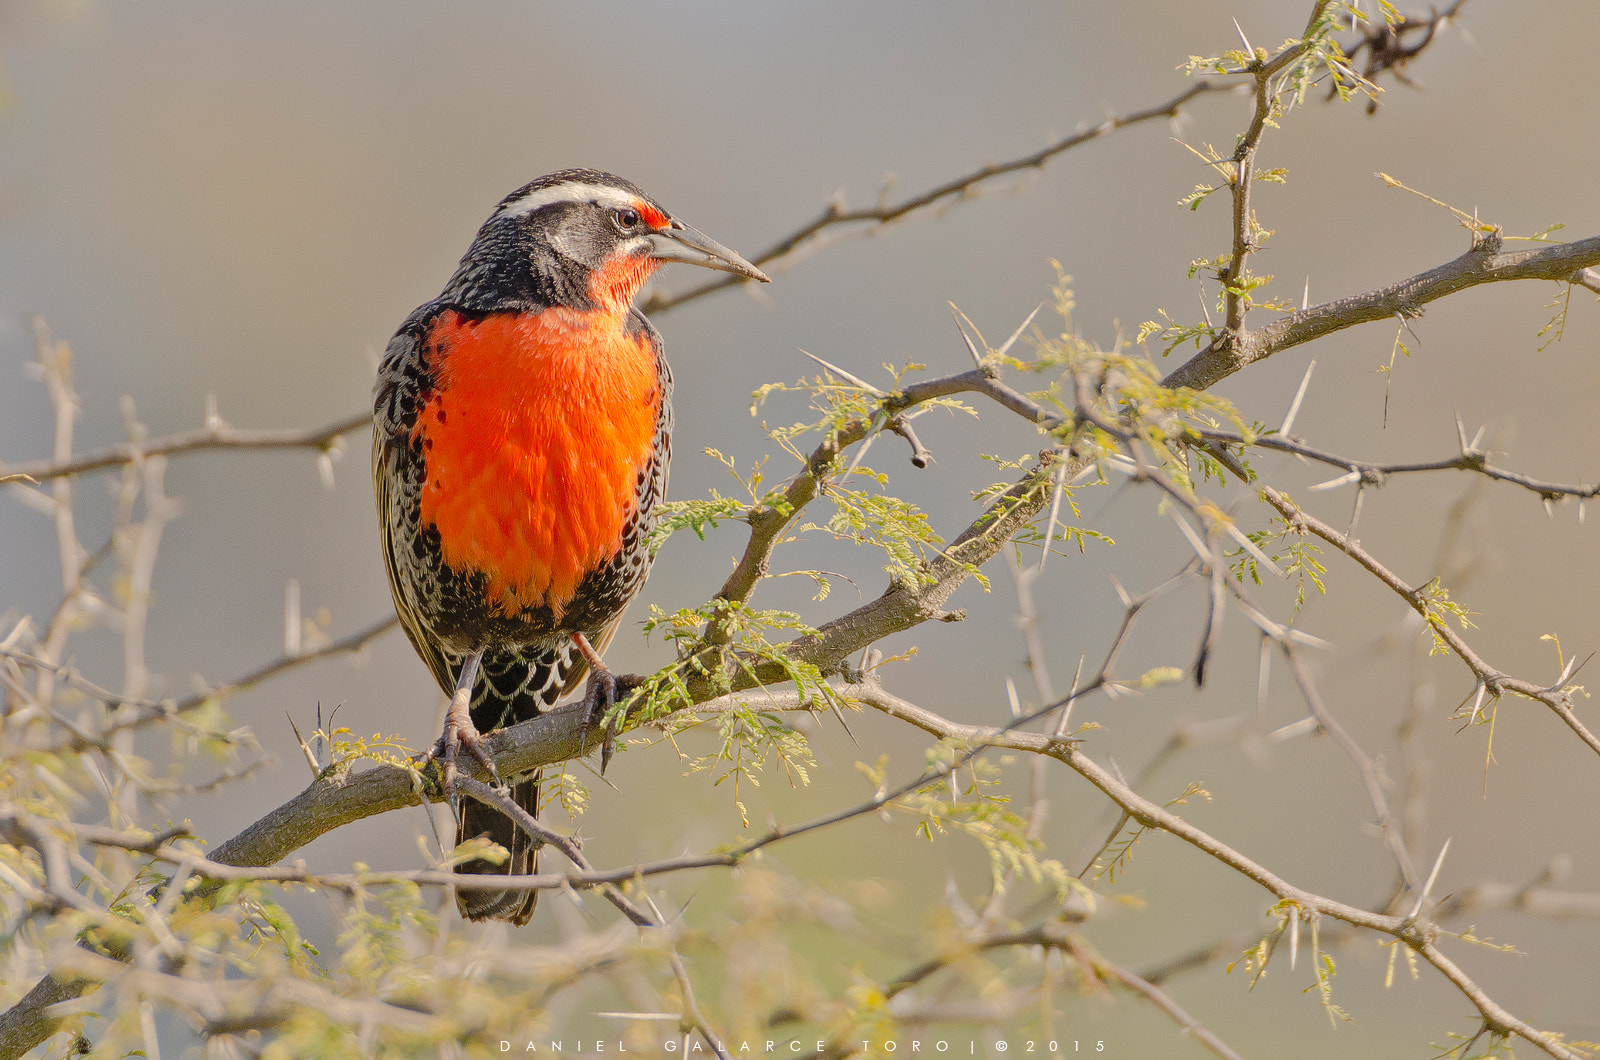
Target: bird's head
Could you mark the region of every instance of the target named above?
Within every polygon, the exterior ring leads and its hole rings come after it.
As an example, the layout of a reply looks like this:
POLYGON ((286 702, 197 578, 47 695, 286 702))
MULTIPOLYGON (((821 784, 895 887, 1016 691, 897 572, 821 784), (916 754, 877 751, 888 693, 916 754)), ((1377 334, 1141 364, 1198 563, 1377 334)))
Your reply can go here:
POLYGON ((631 182, 597 170, 565 170, 539 178, 505 197, 477 235, 456 277, 472 294, 490 293, 502 302, 531 302, 626 313, 641 286, 663 262, 683 262, 768 282, 768 277, 745 259, 676 218, 631 182))

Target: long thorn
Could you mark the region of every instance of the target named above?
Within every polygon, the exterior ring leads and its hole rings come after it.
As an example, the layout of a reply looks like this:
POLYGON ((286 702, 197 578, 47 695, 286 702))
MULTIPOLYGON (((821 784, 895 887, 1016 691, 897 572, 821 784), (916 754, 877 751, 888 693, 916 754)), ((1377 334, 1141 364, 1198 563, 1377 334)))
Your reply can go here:
POLYGON ((1316 360, 1312 359, 1308 365, 1295 396, 1280 428, 1278 433, 1285 437, 1290 435, 1294 421, 1300 408, 1316 365, 1316 360))
POLYGON ((875 396, 881 398, 886 396, 885 392, 847 371, 801 348, 800 352, 833 373, 871 393, 875 396))

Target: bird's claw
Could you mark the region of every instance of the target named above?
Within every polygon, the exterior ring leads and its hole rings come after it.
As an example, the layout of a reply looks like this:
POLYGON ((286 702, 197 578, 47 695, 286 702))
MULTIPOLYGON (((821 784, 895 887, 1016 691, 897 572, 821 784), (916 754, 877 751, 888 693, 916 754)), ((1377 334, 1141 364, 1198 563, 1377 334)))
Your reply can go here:
POLYGON ((423 757, 421 764, 423 768, 435 761, 441 762, 441 787, 446 796, 453 800, 457 797, 458 763, 463 750, 489 773, 492 785, 499 790, 507 790, 487 749, 485 740, 468 718, 463 725, 453 712, 447 713, 443 731, 433 746, 423 757))
POLYGON ((604 729, 601 745, 601 761, 600 770, 603 775, 615 751, 618 732, 623 718, 623 712, 614 710, 619 697, 624 699, 646 680, 645 676, 632 674, 618 675, 604 669, 590 672, 584 702, 585 710, 584 741, 580 753, 586 753, 588 732, 603 723, 604 729))

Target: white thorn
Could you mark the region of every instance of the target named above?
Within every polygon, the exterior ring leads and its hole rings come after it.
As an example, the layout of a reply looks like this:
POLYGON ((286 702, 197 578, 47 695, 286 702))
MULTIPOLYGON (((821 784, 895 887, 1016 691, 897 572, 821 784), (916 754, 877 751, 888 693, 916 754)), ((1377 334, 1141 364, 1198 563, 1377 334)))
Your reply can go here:
POLYGON ((1272 637, 1263 637, 1260 641, 1260 647, 1258 665, 1258 714, 1264 715, 1266 711, 1269 684, 1272 637))
POLYGON ((1201 538, 1196 530, 1178 513, 1176 508, 1168 508, 1169 513, 1200 559, 1207 564, 1212 562, 1213 556, 1205 541, 1201 538))
POLYGON ((1279 434, 1285 437, 1289 436, 1306 392, 1317 361, 1313 358, 1308 364, 1306 371, 1281 427, 1279 429, 1279 434))
POLYGON ((1286 630, 1286 638, 1292 643, 1322 650, 1334 650, 1337 646, 1332 642, 1291 627, 1286 630))
POLYGON ((1085 655, 1080 655, 1069 692, 1068 699, 1055 728, 1055 735, 1059 737, 1064 735, 1067 731, 1072 711, 1075 705, 1086 657, 1085 655))
POLYGON ((1037 570, 1042 574, 1045 563, 1053 548, 1053 539, 1054 529, 1057 524, 1061 502, 1064 494, 1066 463, 1060 462, 1054 472, 1054 493, 1044 543, 1037 570))
POLYGON ((1365 484, 1357 486, 1351 519, 1346 535, 1352 545, 1356 542, 1355 531, 1363 506, 1365 491, 1365 484))
POLYGON ((1032 322, 1044 305, 1042 300, 1024 320, 1000 348, 995 352, 1000 356, 1004 356, 1014 343, 1032 322))
POLYGON ((1414 917, 1419 915, 1433 888, 1452 841, 1453 837, 1446 839, 1438 855, 1428 878, 1416 902, 1410 915, 1414 917))
POLYGON ((285 604, 284 651, 286 656, 292 658, 300 656, 302 648, 301 641, 302 623, 300 586, 297 579, 290 578, 286 587, 285 604))
POLYGON ((1009 703, 1010 711, 1013 718, 1020 717, 1022 713, 1020 702, 1013 679, 1009 675, 1005 677, 1005 682, 1009 703))
POLYGON ((1125 609, 1132 606, 1133 601, 1118 579, 1113 575, 1109 575, 1110 580, 1117 594, 1122 605, 1125 609))
POLYGON ((1134 460, 1124 454, 1114 453, 1105 457, 1105 462, 1115 469, 1129 475, 1136 474, 1139 469, 1134 460))
POLYGON ((1319 726, 1317 720, 1310 715, 1297 721, 1281 727, 1267 734, 1267 741, 1271 743, 1285 742, 1296 737, 1312 734, 1319 726))
POLYGON ((958 331, 967 347, 976 367, 981 370, 983 366, 983 358, 963 324, 970 326, 976 331, 975 325, 971 325, 971 321, 953 302, 949 302, 950 309, 958 327, 958 331))
POLYGON ((1307 491, 1322 491, 1336 488, 1359 481, 1361 477, 1360 470, 1352 470, 1344 474, 1332 479, 1306 487, 1307 491))
POLYGON ((857 452, 852 462, 838 480, 840 484, 845 483, 861 463, 867 451, 878 435, 878 430, 887 419, 887 414, 880 412, 871 425, 868 433, 857 452))
POLYGON ((1291 907, 1289 915, 1290 919, 1289 927, 1290 935, 1290 970, 1294 970, 1296 966, 1299 940, 1299 920, 1297 907, 1291 907))
POLYGON ((837 366, 801 348, 800 352, 833 373, 880 398, 886 396, 885 392, 837 366))
POLYGON ((1244 46, 1245 53, 1254 56, 1254 49, 1250 42, 1244 33, 1237 20, 1233 19, 1233 23, 1244 46))
POLYGON ((1309 308, 1309 273, 1305 281, 1303 292, 1301 309, 1303 311, 1309 308))
POLYGON ((1287 628, 1277 623, 1249 604, 1239 599, 1235 604, 1241 612, 1270 638, 1275 641, 1282 641, 1287 635, 1287 628))

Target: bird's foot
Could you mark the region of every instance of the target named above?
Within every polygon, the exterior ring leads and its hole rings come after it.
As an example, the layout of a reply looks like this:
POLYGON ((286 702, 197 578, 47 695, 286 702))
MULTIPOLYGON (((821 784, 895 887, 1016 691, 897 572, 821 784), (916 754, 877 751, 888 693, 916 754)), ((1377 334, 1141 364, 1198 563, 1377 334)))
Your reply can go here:
POLYGON ((472 666, 472 674, 459 683, 447 710, 441 735, 421 761, 423 768, 435 761, 441 762, 441 786, 447 798, 455 799, 457 795, 458 764, 463 750, 487 771, 495 788, 505 789, 485 742, 472 721, 469 710, 473 680, 477 667, 472 666))
POLYGON ((591 669, 584 700, 585 722, 585 751, 588 731, 603 724, 604 730, 601 746, 601 771, 603 775, 615 751, 617 735, 625 712, 614 709, 619 699, 623 700, 648 679, 643 675, 633 674, 618 675, 602 667, 591 669))

